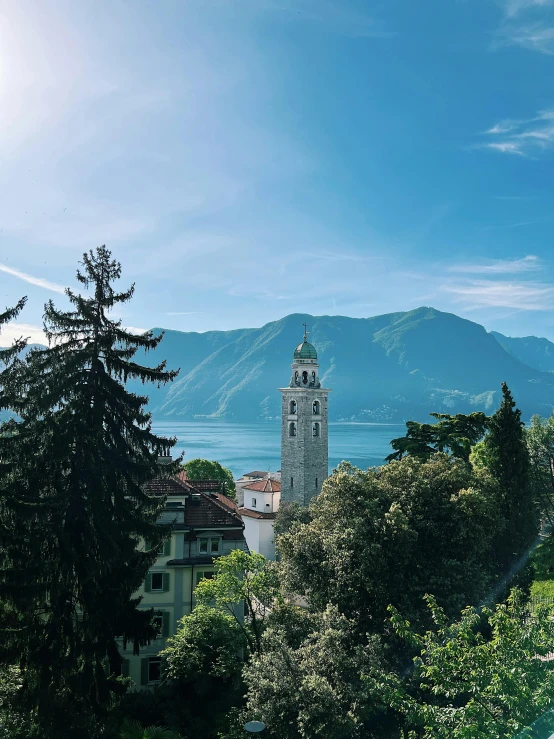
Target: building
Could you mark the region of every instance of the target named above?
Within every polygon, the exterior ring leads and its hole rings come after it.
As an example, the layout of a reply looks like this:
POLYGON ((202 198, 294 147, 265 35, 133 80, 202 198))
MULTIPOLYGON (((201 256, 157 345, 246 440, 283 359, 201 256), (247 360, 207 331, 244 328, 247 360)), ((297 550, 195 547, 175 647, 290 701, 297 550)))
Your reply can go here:
POLYGON ((305 330, 303 342, 294 350, 291 379, 288 387, 280 389, 282 396, 281 488, 281 498, 283 502, 295 502, 301 505, 308 505, 311 499, 321 491, 322 484, 328 475, 328 395, 330 390, 321 387, 317 354, 315 347, 307 341, 307 331, 305 330))
POLYGON ((239 507, 243 505, 244 499, 243 488, 248 485, 253 481, 262 480, 269 476, 273 480, 280 482, 281 478, 281 474, 280 471, 274 473, 267 471, 254 470, 243 474, 241 478, 235 480, 237 502, 238 502, 239 507))
POLYGON ((260 553, 270 560, 275 560, 274 523, 276 513, 279 507, 281 486, 279 482, 273 479, 269 473, 262 479, 254 480, 242 487, 244 501, 242 506, 238 510, 244 522, 244 533, 249 549, 260 553))
MULTIPOLYGON (((166 542, 155 563, 148 573, 144 583, 136 594, 144 597, 138 608, 146 610, 155 609, 159 637, 143 648, 139 656, 132 656, 132 645, 121 652, 124 659, 122 672, 140 686, 155 685, 160 679, 160 651, 165 647, 167 638, 175 633, 179 620, 194 608, 193 590, 202 578, 213 577, 215 559, 238 548, 248 551, 244 533, 244 524, 238 513, 235 503, 218 492, 203 492, 189 482, 178 477, 154 478, 145 488, 150 495, 167 496, 166 505, 158 523, 173 523, 171 536, 166 542)), ((148 547, 148 542, 142 542, 141 547, 148 547)))

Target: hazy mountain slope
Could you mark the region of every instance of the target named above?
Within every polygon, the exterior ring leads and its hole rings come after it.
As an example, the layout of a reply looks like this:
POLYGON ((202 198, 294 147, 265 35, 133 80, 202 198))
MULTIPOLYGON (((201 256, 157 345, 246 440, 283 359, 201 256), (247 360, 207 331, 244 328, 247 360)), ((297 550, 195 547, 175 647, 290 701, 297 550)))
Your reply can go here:
POLYGON ((554 405, 554 376, 529 367, 503 348, 495 337, 478 324, 428 307, 404 313, 395 313, 364 319, 335 316, 316 317, 294 314, 259 328, 200 334, 168 331, 158 350, 146 357, 149 363, 167 358, 169 367, 181 367, 180 376, 171 386, 154 391, 138 386, 135 391, 150 393, 153 416, 186 419, 197 417, 220 417, 244 421, 278 416, 280 412, 280 395, 277 388, 288 385, 293 349, 302 340, 303 322, 308 322, 311 341, 317 346, 325 386, 333 388, 329 408, 332 418, 402 421, 407 418, 424 418, 430 411, 463 412, 480 409, 490 412, 496 406, 501 381, 507 380, 527 419, 532 413, 550 414, 554 405))
POLYGON ((529 366, 545 372, 554 372, 554 344, 547 339, 530 336, 518 338, 508 337, 493 331, 491 333, 506 351, 529 366))

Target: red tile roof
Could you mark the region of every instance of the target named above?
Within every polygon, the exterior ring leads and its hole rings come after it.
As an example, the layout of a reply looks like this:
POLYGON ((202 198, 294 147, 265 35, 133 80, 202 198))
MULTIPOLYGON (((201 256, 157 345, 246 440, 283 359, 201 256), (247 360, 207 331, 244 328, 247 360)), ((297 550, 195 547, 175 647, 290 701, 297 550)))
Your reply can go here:
POLYGON ((183 496, 195 491, 191 485, 175 477, 160 477, 152 480, 145 484, 144 489, 149 495, 169 496, 174 495, 183 496))
POLYGON ((216 496, 220 503, 224 505, 232 511, 237 512, 238 508, 237 504, 233 500, 226 496, 220 493, 215 493, 216 496))
POLYGON ((280 492, 281 488, 280 482, 270 479, 266 478, 266 479, 254 481, 247 485, 243 486, 243 490, 246 490, 271 493, 280 492))
POLYGON ((185 482, 199 490, 214 492, 220 492, 224 487, 224 482, 217 480, 193 480, 189 478, 186 470, 180 470, 177 476, 180 480, 185 482))
POLYGON ((243 477, 247 477, 260 479, 266 477, 268 473, 267 471, 261 471, 255 470, 255 471, 244 473, 243 477))
POLYGON ((185 524, 200 528, 205 528, 225 526, 237 526, 239 527, 243 525, 239 515, 228 508, 216 498, 204 493, 198 493, 187 500, 185 511, 185 524))
POLYGON ((198 528, 243 527, 243 523, 238 513, 237 507, 234 502, 219 493, 206 493, 198 490, 189 483, 179 477, 171 477, 165 478, 161 477, 152 480, 143 487, 149 495, 170 496, 186 496, 184 524, 198 528))
POLYGON ((277 513, 267 513, 255 511, 245 508, 239 508, 238 513, 242 516, 258 519, 263 519, 268 520, 275 519, 277 513))

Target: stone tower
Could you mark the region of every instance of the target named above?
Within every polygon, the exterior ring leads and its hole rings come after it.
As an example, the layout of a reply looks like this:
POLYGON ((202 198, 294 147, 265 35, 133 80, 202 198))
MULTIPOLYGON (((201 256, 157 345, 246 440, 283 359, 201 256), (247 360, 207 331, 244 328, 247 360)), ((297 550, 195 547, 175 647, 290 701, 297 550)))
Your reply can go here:
POLYGON ((297 346, 293 356, 292 373, 289 387, 280 389, 282 396, 281 490, 281 501, 308 505, 311 499, 321 491, 322 483, 328 476, 328 397, 329 389, 322 389, 318 374, 319 366, 315 347, 307 341, 307 331, 305 330, 303 343, 297 346))

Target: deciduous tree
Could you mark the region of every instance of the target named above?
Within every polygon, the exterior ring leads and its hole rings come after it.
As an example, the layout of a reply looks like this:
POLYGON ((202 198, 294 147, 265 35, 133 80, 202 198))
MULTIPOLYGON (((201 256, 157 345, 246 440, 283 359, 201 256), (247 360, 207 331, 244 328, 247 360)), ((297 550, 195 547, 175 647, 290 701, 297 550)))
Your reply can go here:
POLYGON ((212 579, 204 579, 199 583, 194 592, 198 603, 208 605, 212 604, 230 615, 236 622, 242 631, 248 650, 252 653, 261 651, 261 639, 267 615, 279 597, 279 584, 276 566, 259 553, 248 553, 242 550, 236 549, 229 554, 216 559, 214 563, 215 575, 212 579), (238 609, 244 605, 245 621, 238 609))
POLYGON ((225 494, 233 500, 236 498, 236 488, 232 472, 216 461, 211 461, 204 459, 197 458, 184 463, 182 467, 186 472, 188 477, 191 481, 198 480, 215 480, 221 482, 224 488, 225 494))
POLYGON ((330 602, 349 618, 354 619, 362 632, 381 632, 386 628, 387 606, 391 603, 402 609, 416 624, 427 616, 421 598, 427 592, 434 593, 452 617, 468 604, 477 603, 491 584, 490 558, 491 544, 497 523, 496 490, 490 479, 462 461, 437 452, 428 462, 409 457, 380 468, 363 471, 344 463, 325 483, 321 493, 310 505, 311 522, 294 526, 290 533, 280 536, 277 543, 281 556, 281 579, 287 591, 305 595, 312 607, 322 612, 330 602))
POLYGON ((473 607, 465 608, 459 621, 452 623, 430 595, 426 598, 433 621, 433 628, 420 635, 392 608, 392 623, 397 633, 419 652, 414 661, 415 671, 410 681, 396 679, 390 674, 386 682, 390 703, 407 718, 407 735, 424 739, 506 739, 515 737, 533 739, 548 739, 554 731, 554 664, 546 659, 554 643, 554 626, 550 612, 546 608, 530 614, 521 592, 513 592, 506 604, 497 605, 494 609, 484 608, 481 614, 473 607), (483 636, 483 617, 490 632, 483 636))

